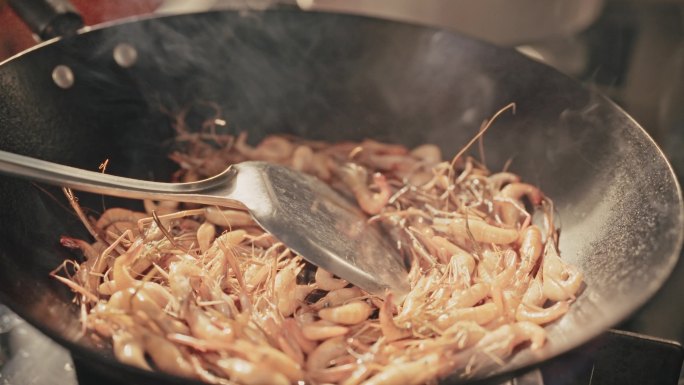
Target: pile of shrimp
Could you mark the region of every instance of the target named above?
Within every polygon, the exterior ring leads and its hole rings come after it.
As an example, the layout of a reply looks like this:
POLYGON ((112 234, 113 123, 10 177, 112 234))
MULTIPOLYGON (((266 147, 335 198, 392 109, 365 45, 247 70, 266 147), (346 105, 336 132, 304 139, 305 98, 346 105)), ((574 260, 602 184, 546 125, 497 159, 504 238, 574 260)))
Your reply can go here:
POLYGON ((455 372, 467 376, 503 361, 521 348, 539 349, 547 340, 543 326, 566 314, 582 284, 582 273, 559 257, 552 202, 539 189, 509 172, 492 172, 464 151, 445 162, 438 147, 428 144, 412 148, 369 140, 333 144, 284 136, 268 136, 253 148, 245 135, 218 134, 213 126, 196 133, 177 123, 179 150, 169 156, 181 166, 174 180, 188 182, 217 174, 230 164, 246 160, 266 160, 315 175, 358 202, 371 221, 380 223, 407 258, 411 290, 405 298, 396 298, 391 292, 375 297, 320 268, 311 265, 257 225, 246 211, 236 208, 203 207, 164 202, 144 201, 145 213, 112 207, 96 219, 86 216, 70 191, 66 193, 95 241, 61 237, 62 245, 81 251, 84 258, 63 263, 52 275, 75 291, 85 329, 112 343, 115 356, 123 363, 218 384, 369 384, 418 384, 434 382, 455 372), (536 226, 531 218, 540 213, 544 222, 536 226))

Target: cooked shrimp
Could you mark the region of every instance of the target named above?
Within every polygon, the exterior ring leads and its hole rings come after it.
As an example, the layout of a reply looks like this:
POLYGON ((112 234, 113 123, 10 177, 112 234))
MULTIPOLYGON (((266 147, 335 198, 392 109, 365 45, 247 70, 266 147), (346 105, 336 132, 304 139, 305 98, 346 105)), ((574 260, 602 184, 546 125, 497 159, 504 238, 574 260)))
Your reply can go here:
POLYGON ((540 189, 532 185, 525 183, 515 182, 508 184, 501 189, 500 195, 505 198, 520 200, 523 196, 527 198, 534 206, 540 205, 544 196, 540 189))
POLYGON ((431 240, 438 249, 438 255, 443 256, 442 261, 448 262, 451 260, 461 269, 468 272, 468 274, 472 274, 475 268, 476 264, 475 260, 472 255, 443 237, 435 235, 431 240))
POLYGON ((541 230, 537 226, 533 225, 528 227, 523 231, 522 238, 522 242, 520 248, 520 254, 522 261, 518 271, 518 275, 525 276, 529 274, 533 269, 541 255, 543 246, 541 230))
POLYGON ((146 353, 150 356, 155 365, 160 369, 166 372, 184 377, 195 377, 195 373, 191 365, 185 358, 180 349, 163 337, 150 333, 144 333, 141 338, 145 348, 146 353))
POLYGON ((212 223, 208 222, 203 222, 197 230, 197 241, 201 252, 204 253, 209 249, 213 242, 216 236, 216 228, 212 223))
POLYGON ((186 317, 190 331, 194 336, 202 340, 231 344, 235 339, 235 331, 228 325, 224 324, 222 328, 220 328, 211 322, 208 316, 196 306, 188 303, 186 317))
POLYGON ((482 220, 472 217, 470 218, 455 218, 446 221, 446 226, 451 235, 458 237, 470 237, 471 235, 476 242, 500 244, 509 244, 515 242, 518 238, 518 231, 514 229, 508 229, 502 228, 489 224, 482 220))
POLYGON ((388 293, 379 311, 379 321, 383 335, 384 335, 388 342, 390 342, 408 337, 412 334, 410 330, 401 328, 396 325, 393 319, 393 297, 392 293, 388 293))
POLYGON ((518 221, 521 215, 529 216, 525 210, 521 200, 523 197, 527 197, 530 202, 535 206, 539 206, 544 198, 540 190, 536 187, 526 183, 514 182, 503 187, 496 197, 501 217, 504 223, 508 225, 515 225, 518 221))
POLYGON ((210 107, 211 118, 197 134, 190 131, 185 114, 176 121, 179 150, 169 156, 181 166, 173 180, 192 181, 212 175, 237 162, 260 159, 281 164, 318 177, 356 201, 372 222, 382 226, 407 261, 410 291, 400 300, 389 290, 383 297, 372 295, 322 268, 313 266, 259 226, 240 203, 221 208, 163 202, 144 201, 147 214, 119 208, 108 209, 93 226, 70 194, 69 199, 96 242, 63 236, 63 246, 81 251, 85 258, 65 262, 50 274, 75 292, 85 328, 112 342, 115 356, 124 363, 219 384, 289 384, 298 382, 377 385, 432 383, 460 368, 466 376, 491 363, 501 364, 520 346, 538 349, 546 342, 546 332, 541 326, 555 321, 568 312, 582 285, 582 274, 557 255, 558 230, 553 224, 553 205, 541 190, 508 171, 492 173, 485 164, 464 153, 491 124, 486 120, 478 134, 450 161, 443 161, 439 147, 430 143, 410 150, 403 146, 370 140, 332 144, 288 136, 268 136, 252 147, 244 132, 236 137, 216 129, 226 122, 210 107), (541 228, 531 223, 530 206, 542 205, 546 223, 541 228))
POLYGON ((546 334, 543 328, 538 325, 534 323, 522 321, 517 323, 513 324, 514 333, 516 336, 515 345, 519 344, 520 342, 529 341, 531 342, 531 349, 534 350, 541 348, 544 344, 546 339, 546 334))
POLYGON ((308 146, 304 145, 300 145, 295 149, 291 160, 292 168, 298 171, 304 172, 310 170, 312 166, 311 165, 314 157, 314 153, 312 149, 308 146))
POLYGON ((288 318, 283 321, 282 327, 285 332, 294 339, 303 352, 309 354, 315 349, 316 345, 312 340, 316 340, 316 338, 307 338, 302 331, 296 320, 292 318, 288 318))
POLYGON ((334 383, 338 383, 344 380, 350 376, 354 372, 357 367, 356 363, 347 363, 333 366, 325 369, 321 369, 315 370, 310 371, 310 378, 317 383, 323 383, 327 384, 334 383))
POLYGON ((72 249, 80 249, 87 261, 88 260, 93 260, 97 258, 99 254, 91 244, 85 241, 78 239, 65 236, 60 237, 60 244, 65 247, 72 249))
POLYGON ((365 139, 360 143, 360 147, 364 149, 363 150, 368 152, 380 154, 395 155, 405 155, 408 153, 408 149, 404 146, 395 144, 385 143, 370 139, 365 139))
POLYGON ((150 217, 154 211, 158 215, 163 215, 173 213, 179 210, 178 209, 179 203, 174 201, 160 201, 156 202, 151 200, 143 200, 145 211, 150 217))
POLYGON ((251 159, 268 161, 277 163, 284 161, 290 157, 294 149, 291 143, 284 138, 276 136, 269 136, 266 138, 255 148, 250 147, 246 142, 247 138, 247 134, 243 131, 238 137, 234 145, 235 149, 243 155, 251 159))
POLYGON ((332 291, 344 288, 348 283, 347 281, 340 279, 333 278, 332 274, 324 269, 320 267, 316 270, 315 281, 318 288, 324 290, 328 291, 332 291))
POLYGON ((182 300, 189 297, 194 290, 191 281, 195 277, 201 277, 203 274, 200 268, 189 260, 186 259, 170 263, 168 268, 169 272, 168 278, 170 290, 176 298, 182 300))
POLYGON ((137 223, 141 219, 142 219, 148 216, 143 213, 135 212, 127 209, 119 208, 112 208, 107 210, 100 216, 95 225, 97 229, 103 230, 112 224, 118 222, 126 222, 137 223))
POLYGON ((350 287, 330 291, 322 298, 311 307, 316 310, 320 310, 321 308, 338 306, 343 304, 348 301, 352 299, 357 298, 362 296, 362 291, 357 287, 350 287))
POLYGON ((219 369, 232 380, 247 385, 288 385, 291 383, 284 374, 267 369, 245 360, 237 358, 223 358, 214 362, 219 369))
POLYGON ((569 306, 568 302, 562 301, 561 302, 557 302, 547 308, 534 308, 522 302, 517 308, 515 315, 516 321, 528 321, 539 325, 543 325, 555 321, 569 311, 569 306))
POLYGON ((583 275, 577 268, 562 261, 558 255, 553 245, 547 244, 542 267, 543 275, 543 292, 546 297, 555 301, 561 301, 574 298, 580 287, 583 281, 583 275))
POLYGON ((371 375, 371 369, 367 365, 361 364, 357 365, 356 369, 348 375, 348 377, 342 381, 341 380, 341 385, 359 385, 371 375))
POLYGON ((489 285, 479 282, 466 289, 459 291, 454 291, 454 292, 448 302, 449 308, 470 308, 483 300, 487 296, 490 291, 489 285))
POLYGON ((232 348, 240 352, 240 354, 248 358, 249 361, 258 363, 263 366, 282 374, 293 382, 301 381, 303 377, 302 367, 285 354, 278 350, 267 345, 256 345, 243 340, 238 340, 233 344, 232 348))
POLYGON ((373 180, 380 192, 372 193, 367 184, 367 170, 363 167, 353 163, 349 163, 339 170, 341 179, 350 189, 354 195, 361 209, 365 212, 371 215, 378 214, 387 203, 391 195, 391 191, 384 175, 377 173, 373 174, 373 180))
POLYGON ((354 325, 363 322, 369 317, 373 310, 365 301, 355 301, 337 307, 325 308, 319 311, 318 314, 321 319, 332 322, 345 325, 354 325))
POLYGON ((140 340, 128 332, 123 330, 120 330, 112 334, 113 350, 117 359, 124 363, 132 365, 143 369, 150 370, 151 369, 145 359, 145 352, 144 347, 141 343, 140 340))
POLYGON ((335 325, 328 322, 322 322, 313 322, 305 325, 301 327, 301 331, 303 336, 309 340, 325 340, 331 338, 345 335, 349 332, 349 328, 344 326, 335 325))
POLYGON ((399 361, 388 366, 365 382, 364 385, 416 385, 421 384, 437 376, 443 370, 444 360, 438 353, 432 353, 411 362, 403 362, 399 361))
POLYGON ((495 319, 500 313, 499 309, 495 304, 490 302, 479 306, 456 309, 450 312, 441 315, 435 320, 438 327, 445 329, 449 327, 458 321, 472 321, 480 325, 483 325, 495 319))
POLYGON ((277 273, 275 279, 274 290, 277 300, 277 307, 283 316, 290 316, 296 309, 298 305, 296 299, 296 278, 298 268, 291 264, 277 273))
POLYGON ((435 145, 429 144, 425 144, 417 147, 410 151, 410 155, 414 158, 419 160, 425 164, 425 166, 433 166, 442 161, 442 157, 440 149, 435 145))
POLYGON ((487 178, 492 185, 493 191, 499 191, 505 185, 520 182, 520 177, 514 173, 506 172, 500 172, 491 175, 487 178))
POLYGON ((344 355, 348 354, 346 345, 343 338, 338 336, 325 340, 312 351, 308 356, 306 366, 308 370, 324 369, 328 367, 333 360, 344 355))
POLYGON ((213 224, 229 229, 246 227, 251 226, 255 226, 256 224, 250 214, 244 211, 234 210, 235 209, 221 210, 214 206, 210 206, 205 209, 205 216, 207 220, 213 224))

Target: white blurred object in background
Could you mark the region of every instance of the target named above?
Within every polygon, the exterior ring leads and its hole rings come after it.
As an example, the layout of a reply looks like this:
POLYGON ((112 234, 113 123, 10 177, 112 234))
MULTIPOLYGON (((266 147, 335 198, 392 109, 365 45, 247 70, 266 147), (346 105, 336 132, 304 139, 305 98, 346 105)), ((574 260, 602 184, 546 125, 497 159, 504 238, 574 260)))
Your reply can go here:
POLYGON ((555 37, 571 35, 583 30, 596 20, 600 13, 603 5, 603 0, 550 0, 546 1, 528 0, 511 1, 505 0, 428 0, 424 1, 406 0, 298 0, 299 5, 313 10, 331 11, 372 16, 439 27, 457 31, 495 44, 508 46, 555 37))
POLYGON ((326 11, 371 16, 432 26, 453 30, 496 44, 509 46, 556 37, 572 35, 585 29, 595 21, 603 7, 604 0, 520 0, 516 1, 500 0, 369 0, 201 0, 189 2, 184 0, 166 0, 156 11, 164 13, 177 13, 198 12, 214 9, 262 9, 279 4, 296 4, 305 10, 326 11))

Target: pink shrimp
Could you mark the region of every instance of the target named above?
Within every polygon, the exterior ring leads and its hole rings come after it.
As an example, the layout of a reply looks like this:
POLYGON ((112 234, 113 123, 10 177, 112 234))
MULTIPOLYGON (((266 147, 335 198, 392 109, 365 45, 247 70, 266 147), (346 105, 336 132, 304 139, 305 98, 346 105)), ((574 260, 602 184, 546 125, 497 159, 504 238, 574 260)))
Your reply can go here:
POLYGON ((223 210, 214 206, 210 206, 205 208, 205 218, 211 223, 228 229, 254 226, 257 224, 248 212, 231 209, 223 210))
POLYGON ((569 303, 562 301, 554 304, 546 308, 533 308, 523 302, 518 306, 515 315, 516 321, 528 321, 539 325, 543 325, 555 321, 565 314, 566 314, 569 309, 569 303))
POLYGON ((470 356, 474 354, 478 356, 482 362, 488 359, 494 360, 496 362, 511 355, 514 348, 524 342, 528 341, 532 342, 532 349, 538 349, 544 344, 545 338, 545 333, 544 329, 535 324, 527 322, 520 322, 512 325, 506 324, 487 334, 473 347, 471 351, 461 353, 461 355, 470 356))
POLYGON ((523 232, 522 237, 522 242, 520 248, 520 254, 522 261, 518 271, 519 279, 529 274, 533 269, 541 255, 542 249, 543 247, 541 230, 535 225, 527 227, 523 232))
POLYGON ((456 218, 452 219, 447 222, 448 229, 453 236, 464 237, 468 237, 472 235, 473 239, 477 242, 500 244, 510 244, 517 240, 519 235, 517 230, 501 228, 487 223, 479 218, 469 217, 467 221, 465 218, 456 218))
POLYGON ((442 260, 446 262, 452 260, 454 260, 455 265, 471 274, 473 273, 476 265, 475 260, 472 255, 443 237, 435 235, 431 239, 433 243, 438 249, 438 255, 443 256, 442 260))
POLYGON ((344 280, 334 278, 332 274, 323 268, 319 267, 316 271, 315 276, 315 281, 318 288, 324 290, 328 291, 332 291, 343 288, 347 286, 348 282, 344 280))
POLYGON ((331 338, 346 335, 349 331, 349 327, 337 325, 326 321, 316 321, 302 326, 301 331, 304 337, 309 340, 325 340, 331 338))
POLYGON ((360 146, 363 150, 368 152, 380 154, 397 155, 405 155, 408 153, 408 149, 405 146, 401 145, 385 143, 370 139, 365 139, 361 142, 360 146))
POLYGON ((362 296, 362 291, 357 287, 351 287, 347 288, 343 288, 335 290, 329 292, 322 298, 311 307, 315 310, 319 310, 323 308, 330 307, 339 306, 352 299, 357 298, 362 296))
POLYGON ((344 167, 340 168, 340 175, 345 184, 348 186, 354 195, 360 208, 365 212, 371 215, 378 214, 386 205, 391 195, 391 190, 384 175, 376 172, 373 176, 373 180, 380 192, 372 193, 367 184, 367 171, 364 167, 351 163, 347 163, 344 167))
POLYGON ((235 149, 248 158, 252 160, 263 160, 277 163, 289 159, 294 149, 292 144, 284 138, 277 136, 269 136, 265 138, 254 148, 250 146, 246 143, 247 137, 247 132, 241 132, 234 144, 235 149))
POLYGON ((231 379, 247 385, 288 385, 291 383, 284 374, 270 370, 261 366, 239 358, 223 358, 216 361, 216 367, 231 379))
POLYGON ((479 282, 464 290, 454 292, 451 298, 448 302, 448 308, 469 308, 482 301, 489 294, 490 290, 489 285, 479 282))
POLYGON ((540 205, 544 197, 540 189, 530 184, 518 182, 514 182, 503 187, 497 196, 499 212, 504 223, 508 225, 513 225, 518 222, 520 215, 524 210, 521 200, 524 196, 535 206, 540 205))
POLYGON ((212 323, 210 319, 198 308, 194 305, 188 303, 186 311, 188 325, 192 334, 196 337, 200 339, 215 342, 219 342, 223 344, 229 345, 235 341, 235 331, 225 325, 221 328, 212 323))
POLYGON ((344 355, 348 354, 346 345, 345 345, 343 337, 334 337, 324 341, 313 350, 308 356, 306 366, 308 371, 309 370, 323 369, 329 366, 334 359, 344 355))
POLYGON ((144 200, 143 202, 146 213, 151 216, 154 211, 158 215, 163 215, 172 213, 178 211, 179 203, 174 201, 160 201, 144 200))
MULTIPOLYGON (((500 363, 522 345, 536 350, 545 344, 546 332, 540 327, 566 314, 581 287, 581 274, 557 256, 557 228, 532 225, 528 206, 543 204, 547 217, 554 211, 540 190, 508 172, 491 173, 483 163, 465 154, 491 121, 450 162, 442 161, 439 146, 425 144, 409 151, 405 146, 369 141, 332 144, 287 136, 269 136, 252 148, 244 132, 237 137, 214 129, 226 123, 213 114, 200 133, 191 133, 184 119, 179 122, 178 152, 170 156, 182 166, 174 180, 197 180, 233 164, 251 159, 269 160, 316 176, 355 199, 363 212, 387 229, 389 237, 408 260, 410 292, 398 303, 390 292, 384 298, 366 292, 325 270, 311 265, 259 226, 241 204, 221 208, 195 206, 179 212, 175 203, 144 201, 147 211, 157 216, 121 209, 107 210, 91 232, 98 244, 62 237, 64 246, 83 251, 85 262, 69 262, 51 274, 77 293, 84 327, 113 342, 115 356, 125 363, 219 384, 290 384, 299 382, 384 385, 433 382, 459 368, 468 374, 482 364, 500 363)), ((81 211, 80 216, 88 227, 90 222, 81 211)))
POLYGON ((490 175, 488 179, 492 186, 495 191, 501 190, 504 185, 520 182, 520 178, 518 175, 508 172, 501 172, 490 175))
POLYGON ((374 310, 365 301, 354 301, 337 307, 321 309, 318 314, 321 319, 339 324, 348 325, 353 325, 358 324, 366 320, 374 310))
POLYGON ((395 323, 393 319, 393 297, 392 293, 388 293, 379 311, 379 321, 383 335, 384 335, 388 342, 390 342, 408 337, 412 334, 410 330, 399 328, 395 323))
POLYGON ((198 244, 201 252, 203 253, 207 251, 210 247, 214 240, 216 236, 216 228, 212 223, 208 222, 203 222, 197 230, 196 234, 198 244))
POLYGON ((126 222, 137 223, 141 219, 142 219, 148 216, 143 213, 135 212, 127 209, 121 208, 112 208, 107 210, 100 216, 95 225, 97 229, 102 230, 106 228, 110 225, 116 222, 126 222))
POLYGON ((404 362, 400 361, 389 365, 366 381, 364 385, 417 385, 425 382, 435 377, 443 371, 444 361, 442 356, 438 353, 432 353, 410 362, 404 362))
POLYGON ((251 343, 244 340, 237 340, 232 345, 231 350, 253 362, 258 363, 263 366, 283 375, 293 382, 301 381, 304 377, 301 366, 285 354, 278 350, 267 345, 260 345, 251 343))
POLYGON ((431 167, 442 161, 442 157, 440 149, 435 145, 429 144, 425 144, 417 147, 411 150, 410 154, 413 158, 417 159, 422 162, 426 166, 431 167))
POLYGON ((97 258, 99 254, 91 244, 85 241, 78 239, 65 236, 60 237, 60 242, 62 246, 72 249, 80 249, 86 259, 87 260, 93 260, 97 258))
POLYGON ((150 333, 144 333, 142 336, 142 343, 144 344, 145 350, 150 356, 155 365, 160 369, 166 372, 184 377, 195 378, 195 373, 191 365, 185 358, 179 348, 163 337, 150 333))
POLYGON ((569 299, 573 299, 580 288, 583 281, 583 274, 575 267, 562 261, 559 256, 554 246, 549 242, 546 247, 545 254, 542 266, 543 292, 546 297, 555 301, 561 301, 569 299))
POLYGON ((436 320, 436 325, 443 329, 446 329, 458 321, 472 321, 480 325, 483 325, 495 319, 500 313, 499 309, 495 304, 490 302, 479 306, 473 307, 456 309, 448 313, 445 313, 439 316, 436 320))
POLYGON ((282 327, 284 331, 295 340, 304 353, 310 353, 315 349, 316 345, 314 341, 315 339, 310 339, 305 336, 296 320, 292 318, 288 318, 283 321, 282 327))
POLYGON ((145 352, 144 347, 139 338, 124 330, 119 330, 112 335, 113 349, 115 355, 118 360, 124 363, 144 369, 151 370, 145 358, 145 352))
POLYGON ((293 264, 290 264, 276 274, 274 288, 274 292, 277 299, 277 307, 281 314, 285 316, 289 316, 294 313, 298 305, 296 298, 296 278, 299 268, 293 264))
POLYGON ((298 171, 305 172, 311 169, 311 164, 314 157, 314 153, 311 147, 304 145, 300 145, 294 150, 293 155, 291 161, 292 168, 298 171))
POLYGON ((500 193, 500 196, 511 199, 518 200, 522 199, 522 197, 527 197, 532 204, 536 206, 541 204, 542 200, 544 196, 540 189, 530 184, 524 183, 514 182, 516 183, 511 183, 503 187, 500 193))
POLYGON ((327 384, 334 383, 338 383, 353 374, 357 367, 357 363, 345 363, 347 364, 337 365, 328 368, 315 370, 310 371, 310 378, 317 383, 323 383, 327 384))

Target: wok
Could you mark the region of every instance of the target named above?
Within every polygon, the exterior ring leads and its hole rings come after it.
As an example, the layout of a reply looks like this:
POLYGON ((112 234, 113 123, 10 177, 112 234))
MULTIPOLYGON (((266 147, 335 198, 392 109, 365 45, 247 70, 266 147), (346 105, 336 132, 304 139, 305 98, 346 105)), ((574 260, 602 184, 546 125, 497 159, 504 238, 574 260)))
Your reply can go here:
MULTIPOLYGON (((483 120, 511 101, 517 104, 516 114, 501 117, 484 137, 487 166, 496 171, 512 158, 511 169, 546 192, 554 200, 562 223, 560 246, 563 258, 581 267, 587 283, 568 315, 548 326, 549 341, 540 351, 523 350, 507 364, 479 373, 482 378, 520 370, 584 344, 628 316, 651 297, 667 277, 676 262, 682 240, 682 197, 675 177, 664 155, 641 127, 610 100, 547 67, 513 52, 441 30, 368 18, 287 10, 274 10, 256 13, 226 11, 134 20, 91 29, 67 38, 51 40, 0 65, 0 149, 93 170, 106 158, 112 174, 166 181, 174 167, 166 157, 173 132, 170 112, 190 107, 189 120, 196 125, 214 112, 206 103, 216 103, 227 121, 226 132, 248 131, 253 142, 271 133, 287 133, 331 141, 370 138, 413 146, 423 143, 437 143, 445 154, 454 154, 474 135, 483 120), (132 65, 120 66, 112 54, 123 42, 136 49, 138 57, 132 65), (68 84, 55 68, 60 65, 72 70, 73 84, 68 84)), ((59 245, 60 235, 88 236, 58 190, 6 177, 0 177, 0 300, 50 337, 67 347, 74 356, 109 375, 144 382, 180 383, 186 380, 125 366, 115 361, 102 342, 79 334, 78 308, 71 303, 72 293, 47 275, 66 258, 75 257, 59 245)), ((138 208, 140 203, 80 194, 81 204, 96 212, 117 205, 138 208)))

